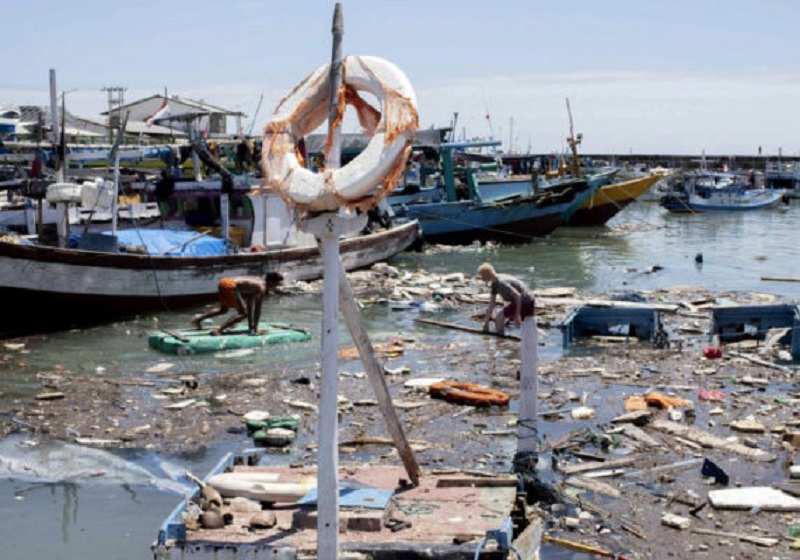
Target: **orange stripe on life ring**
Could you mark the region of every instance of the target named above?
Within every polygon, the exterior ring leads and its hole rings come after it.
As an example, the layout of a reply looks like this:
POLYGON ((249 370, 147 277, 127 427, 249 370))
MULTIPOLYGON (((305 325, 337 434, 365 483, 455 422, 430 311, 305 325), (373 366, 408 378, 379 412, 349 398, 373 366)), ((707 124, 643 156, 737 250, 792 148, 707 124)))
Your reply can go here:
POLYGON ((495 406, 504 406, 508 404, 511 396, 503 392, 478 385, 473 383, 461 382, 444 381, 432 384, 429 388, 429 392, 432 397, 442 399, 452 403, 469 405, 478 407, 495 406))

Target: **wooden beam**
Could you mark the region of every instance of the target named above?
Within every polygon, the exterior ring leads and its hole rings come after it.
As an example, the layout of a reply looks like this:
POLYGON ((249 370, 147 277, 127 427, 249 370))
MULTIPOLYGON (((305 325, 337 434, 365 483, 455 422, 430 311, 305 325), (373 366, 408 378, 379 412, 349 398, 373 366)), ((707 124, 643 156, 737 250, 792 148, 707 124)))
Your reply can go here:
POLYGON ((489 336, 494 336, 500 338, 516 340, 520 340, 520 336, 512 334, 501 334, 491 331, 486 331, 473 327, 428 319, 420 318, 416 318, 415 322, 452 329, 489 336))
POLYGON ((360 312, 343 266, 339 260, 339 306, 355 345, 358 349, 361 359, 389 432, 411 480, 415 485, 419 485, 420 469, 413 451, 405 435, 392 401, 383 371, 382 365, 378 362, 372 344, 360 318, 360 312))

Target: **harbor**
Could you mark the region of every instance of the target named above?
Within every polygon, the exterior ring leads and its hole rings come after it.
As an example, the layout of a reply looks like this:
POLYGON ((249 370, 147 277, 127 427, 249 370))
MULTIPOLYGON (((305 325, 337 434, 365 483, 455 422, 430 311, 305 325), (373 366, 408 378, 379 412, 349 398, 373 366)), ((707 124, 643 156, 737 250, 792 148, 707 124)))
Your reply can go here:
MULTIPOLYGON (((388 263, 400 272, 397 278, 358 284, 358 272, 352 279, 357 296, 364 303, 366 325, 377 345, 404 338, 403 352, 385 361, 388 381, 397 402, 412 405, 399 411, 412 441, 425 447, 417 453, 423 470, 509 473, 514 449, 515 400, 505 409, 482 412, 430 399, 425 393, 405 386, 413 378, 449 377, 447 370, 457 368, 458 378, 517 394, 515 359, 519 343, 420 323, 419 318, 480 328, 466 317, 484 310, 486 291, 470 277, 484 259, 520 277, 545 294, 572 284, 573 296, 606 298, 613 292, 637 292, 650 299, 690 302, 709 297, 718 303, 762 304, 777 301, 797 301, 798 284, 760 280, 764 277, 797 277, 781 238, 792 230, 792 208, 713 218, 669 214, 655 204, 638 203, 619 215, 608 227, 571 230, 522 246, 431 247, 427 252, 402 254, 388 263), (410 280, 416 272, 436 285, 436 279, 464 275, 456 292, 475 301, 431 314, 416 306, 389 305, 394 289, 421 289, 410 280), (741 236, 773 241, 744 252, 737 241, 741 236), (716 232, 713 254, 708 249, 707 233, 716 232), (699 251, 706 257, 700 266, 694 259, 699 251), (464 363, 462 353, 474 356, 464 363)), ((66 439, 113 440, 123 438, 106 451, 128 458, 132 479, 119 483, 137 488, 136 497, 123 495, 108 464, 92 467, 108 473, 43 485, 32 470, 23 481, 3 483, 19 499, 7 502, 11 519, 29 519, 47 488, 62 491, 48 493, 61 514, 43 524, 55 523, 43 548, 74 551, 74 556, 101 558, 107 549, 102 540, 79 538, 84 523, 128 543, 126 557, 142 558, 157 539, 157 525, 174 509, 181 496, 161 488, 187 470, 202 476, 212 471, 222 456, 254 447, 242 417, 255 409, 301 417, 297 440, 286 454, 266 453, 270 464, 305 464, 314 457, 315 413, 289 404, 315 404, 315 359, 301 342, 232 355, 170 357, 147 347, 147 336, 161 326, 169 330, 185 328, 192 315, 188 312, 146 315, 134 320, 13 341, 6 346, 3 395, 5 442, 38 441, 38 421, 66 439), (76 415, 68 410, 90 399, 69 389, 96 391, 102 378, 101 403, 113 403, 112 412, 99 404, 76 415), (45 388, 62 390, 67 398, 35 404, 45 388), (68 422, 47 420, 61 417, 40 412, 61 405, 68 422), (166 406, 194 399, 196 403, 181 410, 166 406), (111 508, 119 512, 101 519, 96 514, 111 508), (192 390, 185 376, 198 381, 192 390), (130 466, 146 468, 146 476, 130 466)), ((676 393, 695 403, 693 425, 701 430, 713 418, 692 389, 700 384, 694 370, 719 372, 699 374, 728 394, 732 377, 770 379, 769 392, 790 397, 797 383, 778 370, 752 368, 731 355, 718 365, 703 358, 703 349, 711 342, 709 314, 671 319, 679 324, 701 321, 696 334, 674 334, 685 345, 666 354, 679 358, 680 366, 642 344, 602 347, 572 355, 564 350, 561 330, 553 326, 572 306, 564 305, 547 312, 552 296, 541 296, 539 313, 541 381, 540 410, 557 409, 560 415, 540 419, 542 449, 571 433, 603 424, 621 411, 625 397, 654 387, 688 387, 676 393), (591 419, 573 420, 570 411, 585 392, 597 416, 591 419), (563 401, 572 392, 580 398, 574 405, 563 401)), ((374 407, 366 403, 363 367, 357 359, 341 363, 343 403, 342 449, 348 462, 400 465, 374 407)), ((310 287, 282 293, 264 306, 268 319, 308 326, 318 341, 318 290, 310 287)), ((720 457, 717 462, 739 483, 787 484, 779 462, 740 464, 748 475, 720 457)), ((658 529, 667 498, 654 497, 650 515, 639 510, 636 527, 655 540, 667 529, 658 529)), ((792 515, 762 512, 755 519, 768 535, 787 535, 792 515)), ((4 537, 21 556, 36 556, 14 522, 4 525, 4 537)), ((758 413, 758 408, 741 408, 744 396, 734 397, 731 420, 758 413)), ((561 476, 543 452, 542 478, 554 482, 561 476)), ((607 511, 631 502, 607 498, 588 500, 607 511)), ((556 559, 573 553, 545 541, 542 549, 556 559)), ((734 522, 715 511, 719 532, 729 531, 734 522)), ((694 535, 695 547, 720 540, 694 535)), ((654 463, 665 465, 681 462, 675 454, 654 463)), ((689 470, 700 484, 699 463, 689 463, 689 470)), ((560 539, 578 542, 578 534, 558 533, 560 539)), ((776 448, 760 439, 759 446, 775 454, 776 448)), ((341 325, 344 348, 348 347, 346 329, 341 325)), ((633 536, 632 549, 645 542, 633 536)), ((693 489, 701 498, 708 486, 693 489)), ((627 469, 641 471, 642 462, 627 469)), ((731 554, 725 545, 717 552, 731 554)))
MULTIPOLYGON (((87 34, 53 35, 34 51, 49 67, 12 65, 14 85, 0 87, 0 296, 9 304, 0 324, 0 539, 13 559, 294 560, 547 560, 794 557, 800 548, 800 271, 793 242, 800 191, 800 160, 784 130, 794 84, 775 66, 728 60, 707 41, 676 67, 675 34, 698 28, 661 5, 587 16, 577 9, 568 29, 551 13, 488 13, 447 1, 425 6, 426 18, 388 20, 375 6, 331 2, 327 14, 249 2, 221 9, 205 3, 152 20, 132 6, 124 24, 95 27, 95 40, 120 30, 95 60, 126 61, 126 79, 143 85, 103 85, 76 63, 87 34), (163 53, 181 53, 190 34, 232 38, 235 56, 180 57, 167 73, 163 53), (443 10, 460 25, 431 60, 425 44, 440 35, 443 10), (642 18, 662 17, 671 48, 655 33, 632 43, 642 18), (135 56, 121 39, 132 25, 149 29, 135 56), (234 49, 268 27, 270 48, 234 49), (557 27, 561 57, 542 56, 557 27), (591 45, 599 66, 588 66, 576 53, 591 45), (462 41, 480 29, 486 49, 462 41), (191 27, 169 25, 177 15, 191 27), (624 22, 629 33, 608 34, 624 22)), ((771 51, 789 36, 780 21, 754 53, 771 51)), ((86 22, 53 5, 52 14, 84 31, 86 22)), ((756 24, 731 10, 733 27, 756 24)), ((7 14, 27 22, 28 5, 7 14)), ((13 47, 26 41, 12 28, 13 47)))

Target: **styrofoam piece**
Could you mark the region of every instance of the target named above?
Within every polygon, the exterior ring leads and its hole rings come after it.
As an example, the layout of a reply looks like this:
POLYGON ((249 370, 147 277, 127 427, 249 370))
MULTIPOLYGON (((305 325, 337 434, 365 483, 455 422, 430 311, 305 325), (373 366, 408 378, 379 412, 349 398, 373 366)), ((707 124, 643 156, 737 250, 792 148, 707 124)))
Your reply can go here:
POLYGON ((763 486, 759 487, 733 488, 709 491, 708 498, 712 506, 719 509, 742 510, 748 510, 758 508, 763 511, 800 511, 800 500, 778 489, 763 486))

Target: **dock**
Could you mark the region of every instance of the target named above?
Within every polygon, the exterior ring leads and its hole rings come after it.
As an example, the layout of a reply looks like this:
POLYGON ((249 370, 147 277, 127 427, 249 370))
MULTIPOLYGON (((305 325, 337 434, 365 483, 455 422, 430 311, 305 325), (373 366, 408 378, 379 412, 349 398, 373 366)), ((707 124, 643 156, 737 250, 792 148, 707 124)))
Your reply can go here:
MULTIPOLYGON (((455 469, 424 473, 418 485, 410 484, 405 469, 393 466, 357 465, 340 467, 340 510, 339 533, 341 554, 356 553, 361 558, 381 559, 385 558, 506 559, 512 549, 538 552, 543 523, 528 510, 516 474, 466 473, 455 469)), ((200 488, 189 503, 180 503, 163 523, 153 547, 154 557, 162 560, 197 559, 232 560, 242 558, 278 558, 285 560, 317 557, 316 466, 248 466, 254 455, 248 457, 229 455, 206 477, 206 481, 223 480, 215 474, 235 475, 240 482, 220 491, 224 501, 221 511, 225 524, 218 528, 205 528, 195 522, 190 511, 199 512, 202 501, 200 488), (234 493, 262 506, 254 511, 233 511, 234 493), (275 524, 271 527, 255 519, 269 518, 275 524), (268 495, 281 503, 255 499, 268 495)))

